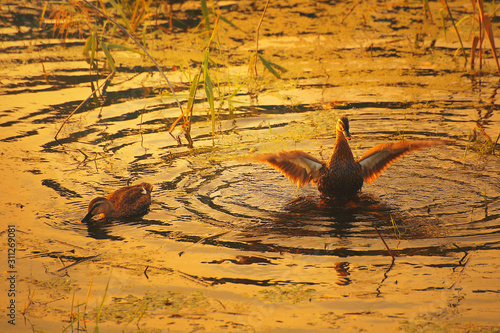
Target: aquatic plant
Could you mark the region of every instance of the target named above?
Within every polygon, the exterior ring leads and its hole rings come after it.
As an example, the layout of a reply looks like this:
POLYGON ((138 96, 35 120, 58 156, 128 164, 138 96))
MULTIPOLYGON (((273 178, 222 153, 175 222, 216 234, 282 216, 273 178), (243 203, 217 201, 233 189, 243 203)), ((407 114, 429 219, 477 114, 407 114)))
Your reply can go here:
MULTIPOLYGON (((109 51, 111 48, 115 48, 134 51, 132 49, 119 45, 114 44, 110 45, 105 44, 101 38, 100 45, 106 57, 108 65, 110 66, 111 72, 103 83, 96 89, 91 82, 92 93, 75 109, 70 113, 64 121, 55 135, 55 139, 57 142, 57 137, 67 120, 89 100, 93 96, 95 97, 99 91, 105 92, 105 89, 109 82, 114 76, 116 72, 115 62, 109 51)), ((147 51, 141 43, 125 28, 114 20, 102 10, 85 0, 83 1, 100 15, 104 17, 125 33, 129 37, 137 44, 154 63, 168 84, 172 93, 175 98, 175 91, 161 68, 151 55, 147 51)), ((95 51, 97 48, 97 33, 92 33, 90 37, 87 40, 84 50, 84 54, 87 54, 88 61, 91 66, 91 70, 97 67, 93 60, 95 57, 95 51)), ((182 107, 179 101, 176 99, 179 108, 182 113, 182 107)), ((132 27, 126 19, 125 15, 122 15, 129 27, 132 27)), ((105 31, 106 24, 104 24, 103 31, 105 31)), ((101 7, 105 7, 101 1, 101 7)), ((96 28, 94 27, 93 31, 95 32, 96 28)), ((97 101, 96 98, 93 99, 97 101)))
MULTIPOLYGON (((203 21, 194 33, 209 37, 204 47, 203 58, 198 74, 192 77, 183 70, 190 82, 190 88, 185 112, 174 90, 161 68, 145 47, 148 28, 148 22, 152 17, 152 0, 128 1, 109 0, 110 7, 103 0, 95 5, 85 0, 81 2, 72 1, 57 7, 51 15, 57 18, 54 28, 61 35, 67 36, 73 26, 77 26, 81 36, 84 32, 88 33, 83 51, 86 60, 89 64, 91 74, 95 73, 95 80, 90 82, 92 91, 90 95, 66 117, 55 136, 56 142, 61 129, 78 110, 92 98, 95 106, 100 106, 99 96, 104 95, 116 72, 115 61, 112 54, 112 50, 118 50, 135 52, 149 57, 163 77, 169 86, 171 95, 175 100, 180 111, 180 116, 171 124, 168 133, 181 145, 181 138, 173 135, 174 128, 182 121, 182 131, 187 141, 187 146, 193 148, 193 142, 191 135, 191 123, 195 99, 200 83, 203 87, 208 105, 208 111, 212 127, 212 137, 215 137, 216 122, 224 106, 228 108, 231 117, 235 108, 233 99, 243 86, 244 82, 238 79, 233 84, 228 74, 227 81, 221 80, 221 65, 212 59, 211 54, 219 45, 219 32, 220 22, 225 22, 233 28, 239 29, 232 22, 223 18, 212 1, 210 10, 206 0, 200 0, 203 21), (140 47, 141 51, 119 44, 110 44, 111 38, 123 38, 115 32, 121 31, 136 44, 140 47), (106 61, 104 66, 99 65, 98 58, 98 51, 103 53, 106 61), (92 12, 105 20, 100 26, 92 17, 92 12), (103 83, 99 84, 97 80, 104 72, 107 67, 108 73, 103 83), (138 31, 142 24, 142 43, 137 39, 138 31), (80 22, 79 16, 85 16, 84 24, 80 22), (224 87, 229 87, 229 91, 225 91, 224 87)), ((258 33, 260 26, 260 22, 257 29, 256 48, 250 59, 250 64, 254 64, 255 70, 252 79, 256 80, 257 73, 255 65, 259 59, 266 69, 279 79, 278 71, 285 72, 284 68, 263 57, 258 51, 258 33)), ((265 9, 261 18, 261 23, 265 13, 265 9)), ((182 69, 182 64, 176 64, 182 69)))
POLYGON ((479 122, 476 122, 476 128, 472 129, 469 133, 469 145, 465 153, 466 154, 468 149, 471 149, 481 154, 486 155, 494 155, 496 150, 499 148, 500 132, 498 134, 494 142, 490 137, 485 131, 479 122))
MULTIPOLYGON (((491 22, 490 15, 485 12, 484 4, 483 0, 470 1, 473 7, 472 22, 470 29, 471 32, 474 26, 474 22, 478 22, 477 36, 473 36, 470 54, 470 67, 473 71, 475 68, 475 61, 478 57, 479 67, 482 70, 484 53, 483 44, 486 35, 490 45, 492 55, 495 62, 498 73, 500 76, 500 64, 496 53, 496 49, 492 25, 491 22)), ((443 7, 440 11, 442 26, 446 38, 446 28, 444 11, 446 11, 454 29, 460 44, 460 48, 456 50, 454 57, 455 58, 457 52, 461 51, 462 54, 465 61, 464 66, 467 66, 468 61, 463 42, 458 27, 468 17, 464 17, 456 23, 456 21, 453 16, 447 0, 443 0, 443 7)))
MULTIPOLYGON (((482 45, 484 38, 485 33, 488 38, 490 45, 492 53, 499 74, 500 76, 500 66, 499 61, 497 56, 492 26, 491 21, 488 14, 485 13, 483 0, 477 0, 478 18, 476 19, 479 23, 479 27, 478 32, 479 36, 475 36, 473 40, 473 44, 471 50, 471 69, 474 69, 474 56, 477 50, 479 54, 479 62, 480 70, 482 67, 482 59, 483 53, 482 45)), ((472 1, 473 5, 474 5, 474 1, 472 1)), ((477 8, 474 6, 474 10, 477 8)))
MULTIPOLYGON (((63 38, 63 42, 67 39, 69 34, 78 31, 79 36, 82 37, 84 33, 91 29, 93 24, 93 20, 90 14, 90 11, 88 7, 84 6, 84 3, 80 1, 71 0, 67 3, 61 3, 53 10, 49 16, 49 19, 54 19, 53 28, 53 35, 59 34, 58 35, 63 38)), ((44 16, 48 5, 47 1, 42 12, 42 16, 40 20, 41 24, 44 22, 44 16)))

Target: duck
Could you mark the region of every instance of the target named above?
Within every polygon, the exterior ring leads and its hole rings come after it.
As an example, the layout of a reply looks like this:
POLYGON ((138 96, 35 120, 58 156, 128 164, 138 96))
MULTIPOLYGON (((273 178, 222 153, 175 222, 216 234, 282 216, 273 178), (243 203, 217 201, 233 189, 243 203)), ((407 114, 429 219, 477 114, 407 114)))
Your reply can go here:
POLYGON ((351 138, 348 117, 344 115, 339 118, 336 124, 336 138, 333 149, 328 161, 322 161, 301 150, 284 151, 277 153, 257 154, 250 158, 255 161, 265 163, 278 170, 299 187, 309 183, 316 184, 320 194, 324 197, 332 199, 350 199, 357 196, 361 190, 364 183, 372 183, 390 164, 410 152, 421 149, 449 143, 449 141, 440 139, 410 140, 380 144, 370 149, 359 158, 355 159, 348 143, 351 138))
POLYGON ((116 219, 138 215, 146 212, 151 204, 151 194, 153 187, 151 184, 143 182, 143 183, 136 185, 123 187, 113 192, 105 197, 97 197, 91 200, 88 206, 88 212, 80 222, 83 223, 90 221, 92 217, 99 214, 106 219, 116 219))

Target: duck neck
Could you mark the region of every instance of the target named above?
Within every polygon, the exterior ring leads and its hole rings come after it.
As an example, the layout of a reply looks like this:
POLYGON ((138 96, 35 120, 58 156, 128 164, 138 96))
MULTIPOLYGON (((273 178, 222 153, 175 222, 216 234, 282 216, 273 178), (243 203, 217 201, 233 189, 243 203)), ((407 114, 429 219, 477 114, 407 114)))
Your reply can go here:
POLYGON ((350 148, 347 140, 342 132, 343 131, 337 131, 336 135, 336 139, 332 153, 329 160, 329 165, 332 161, 336 160, 336 161, 340 160, 345 161, 354 161, 354 157, 350 148))

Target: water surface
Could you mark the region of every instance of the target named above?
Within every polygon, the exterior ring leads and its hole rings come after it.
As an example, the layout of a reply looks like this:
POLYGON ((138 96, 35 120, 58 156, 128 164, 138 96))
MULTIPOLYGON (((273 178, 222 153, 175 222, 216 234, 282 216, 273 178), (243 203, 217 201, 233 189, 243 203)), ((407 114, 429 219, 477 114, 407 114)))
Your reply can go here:
MULTIPOLYGON (((125 52, 115 55, 124 63, 97 109, 90 104, 72 116, 55 141, 54 137, 66 116, 90 93, 88 65, 80 56, 83 40, 76 38, 65 43, 42 35, 30 41, 13 38, 17 32, 3 28, 0 106, 1 194, 1 224, 16 226, 18 282, 16 329, 52 331, 94 329, 97 312, 100 316, 99 328, 108 331, 136 330, 275 331, 336 329, 342 331, 397 329, 406 331, 433 330, 499 329, 500 190, 498 148, 495 155, 484 154, 470 139, 470 133, 479 133, 478 123, 494 141, 500 131, 498 107, 498 77, 493 68, 474 74, 451 61, 454 50, 448 49, 437 24, 426 31, 442 44, 431 51, 409 49, 406 36, 423 27, 423 21, 407 27, 404 22, 422 8, 408 6, 369 9, 373 16, 361 37, 351 21, 339 27, 336 18, 343 17, 348 7, 324 3, 301 5, 292 1, 269 7, 261 45, 264 54, 290 70, 281 81, 262 71, 257 98, 242 88, 232 118, 224 107, 216 123, 216 135, 212 138, 207 104, 200 89, 192 131, 194 149, 189 149, 181 135, 181 146, 167 132, 180 113, 172 99, 154 90, 165 84, 148 61, 125 52), (358 199, 347 202, 332 202, 320 197, 314 185, 298 188, 268 166, 251 163, 243 157, 256 153, 300 149, 327 160, 333 145, 335 122, 340 115, 349 114, 353 139, 349 142, 356 157, 379 143, 398 140, 440 138, 454 143, 413 153, 393 164, 373 185, 365 185, 358 199), (120 221, 80 224, 90 200, 126 185, 128 181, 153 183, 153 203, 148 214, 120 221), (297 19, 284 24, 279 18, 283 9, 297 19), (336 25, 345 35, 331 33, 336 25), (367 51, 370 42, 379 48, 367 51)), ((179 99, 184 103, 190 86, 160 44, 177 45, 175 52, 197 56, 188 43, 192 36, 179 30, 175 34, 153 43, 178 91, 179 99)), ((220 35, 234 61, 223 70, 235 77, 247 75, 247 51, 253 47, 252 37, 228 38, 229 32, 220 35)), ((242 3, 223 13, 251 32, 260 17, 261 10, 242 3)), ((178 8, 179 24, 189 10, 178 8)))

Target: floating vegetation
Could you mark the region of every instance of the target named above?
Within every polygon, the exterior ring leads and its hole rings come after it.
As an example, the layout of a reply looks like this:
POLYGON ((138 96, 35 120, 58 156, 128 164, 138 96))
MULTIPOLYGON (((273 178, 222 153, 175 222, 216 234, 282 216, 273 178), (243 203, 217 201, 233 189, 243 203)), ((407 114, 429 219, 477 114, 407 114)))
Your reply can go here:
POLYGON ((307 286, 303 284, 294 285, 285 287, 281 286, 275 286, 261 291, 256 297, 268 303, 274 303, 288 301, 294 304, 299 303, 305 301, 309 301, 313 299, 315 294, 316 290, 307 286))
POLYGON ((100 317, 103 320, 125 322, 130 322, 140 314, 147 313, 151 313, 160 310, 166 315, 183 314, 181 313, 200 314, 205 313, 210 306, 210 303, 206 297, 199 292, 188 293, 184 293, 169 291, 147 291, 143 297, 129 295, 122 297, 113 297, 110 304, 106 305, 101 311, 100 317))

